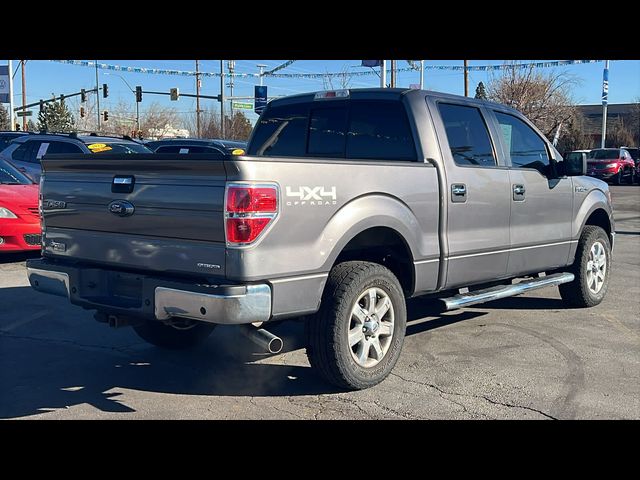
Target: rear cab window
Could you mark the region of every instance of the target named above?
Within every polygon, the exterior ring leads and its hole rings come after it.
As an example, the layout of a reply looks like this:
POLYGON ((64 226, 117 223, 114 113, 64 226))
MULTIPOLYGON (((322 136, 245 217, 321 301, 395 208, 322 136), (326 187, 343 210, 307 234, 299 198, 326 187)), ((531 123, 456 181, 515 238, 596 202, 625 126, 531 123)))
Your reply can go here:
POLYGON ((444 103, 439 103, 438 107, 445 129, 452 157, 457 166, 468 166, 491 167, 496 166, 496 161, 487 126, 479 109, 473 106, 444 103))
POLYGON ((386 100, 358 100, 319 101, 271 107, 261 117, 248 147, 248 155, 292 157, 316 157, 340 159, 359 160, 415 161, 417 157, 415 145, 405 107, 400 101, 386 100))

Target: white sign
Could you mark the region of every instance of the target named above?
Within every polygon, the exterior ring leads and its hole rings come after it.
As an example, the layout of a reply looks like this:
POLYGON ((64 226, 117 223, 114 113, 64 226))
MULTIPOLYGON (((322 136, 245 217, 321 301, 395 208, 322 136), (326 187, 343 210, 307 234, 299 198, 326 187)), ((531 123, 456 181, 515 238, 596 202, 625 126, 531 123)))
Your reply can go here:
POLYGON ((48 143, 42 143, 40 146, 36 156, 36 159, 40 160, 46 153, 47 150, 50 144, 48 143))

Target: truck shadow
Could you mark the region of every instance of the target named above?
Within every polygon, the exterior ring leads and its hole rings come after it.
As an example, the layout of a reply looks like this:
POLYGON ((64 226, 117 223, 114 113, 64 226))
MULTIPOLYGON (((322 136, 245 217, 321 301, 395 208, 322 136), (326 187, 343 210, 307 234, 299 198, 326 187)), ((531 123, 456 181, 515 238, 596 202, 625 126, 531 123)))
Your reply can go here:
POLYGON ((40 258, 40 252, 38 249, 37 251, 15 252, 0 252, 0 264, 6 264, 10 263, 23 262, 29 259, 40 258))
MULTIPOLYGON (((293 396, 331 394, 341 391, 323 381, 308 365, 303 352, 293 352, 305 347, 303 322, 297 321, 283 322, 269 329, 284 339, 285 350, 277 356, 256 354, 256 347, 233 327, 219 327, 201 347, 190 351, 165 351, 141 342, 131 329, 107 331, 107 327, 94 321, 89 313, 67 305, 65 300, 42 296, 26 287, 0 289, 0 305, 11 305, 0 315, 0 418, 16 418, 87 404, 103 412, 125 413, 137 411, 133 406, 151 401, 136 395, 136 391, 180 395, 215 396, 293 396), (29 305, 42 305, 50 302, 46 316, 40 315, 37 320, 16 326, 22 319, 18 317, 38 316, 29 305), (121 401, 127 391, 127 401, 121 401)), ((440 315, 434 303, 411 300, 408 307, 409 323, 406 335, 422 335, 433 329, 474 318, 486 313, 464 311, 440 315)), ((150 406, 144 410, 157 411, 161 409, 150 406)))

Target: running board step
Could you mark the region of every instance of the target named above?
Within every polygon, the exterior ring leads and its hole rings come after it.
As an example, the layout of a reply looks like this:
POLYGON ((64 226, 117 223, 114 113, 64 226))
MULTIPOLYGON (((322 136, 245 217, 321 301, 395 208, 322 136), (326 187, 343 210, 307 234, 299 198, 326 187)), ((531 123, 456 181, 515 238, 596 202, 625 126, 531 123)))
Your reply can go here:
POLYGON ((533 290, 550 286, 555 286, 573 281, 575 277, 573 273, 558 273, 526 281, 511 285, 498 286, 472 292, 460 294, 450 297, 441 299, 444 303, 447 310, 452 310, 476 304, 500 299, 521 294, 533 290))

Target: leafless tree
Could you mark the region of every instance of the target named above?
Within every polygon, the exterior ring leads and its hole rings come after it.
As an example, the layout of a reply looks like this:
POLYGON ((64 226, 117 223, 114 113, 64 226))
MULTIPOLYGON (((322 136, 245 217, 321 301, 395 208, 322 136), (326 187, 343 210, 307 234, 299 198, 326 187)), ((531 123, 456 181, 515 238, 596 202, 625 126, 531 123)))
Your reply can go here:
POLYGON ((559 125, 567 123, 575 114, 574 103, 571 92, 573 88, 579 84, 579 80, 574 76, 565 73, 557 72, 546 73, 536 69, 532 66, 524 68, 517 67, 515 63, 509 63, 502 75, 490 78, 487 90, 487 99, 513 107, 525 114, 548 138, 552 139, 559 125))
POLYGON ((631 146, 634 141, 634 136, 630 129, 626 125, 621 117, 607 132, 605 144, 606 147, 610 147, 631 146))
MULTIPOLYGON (((341 69, 338 75, 334 77, 327 75, 323 76, 323 86, 325 90, 344 89, 348 89, 351 83, 351 78, 349 74, 349 66, 345 65, 341 69), (335 81, 335 87, 333 86, 335 81)), ((329 73, 327 69, 327 74, 329 73)))
MULTIPOLYGON (((237 140, 247 140, 252 130, 252 126, 249 120, 242 111, 235 111, 233 117, 225 116, 225 134, 223 138, 237 140)), ((221 127, 221 119, 220 112, 216 107, 209 106, 201 111, 200 137, 212 139, 217 138, 222 138, 221 127)), ((196 116, 195 112, 191 112, 184 117, 183 124, 184 127, 195 134, 196 130, 196 116)))

